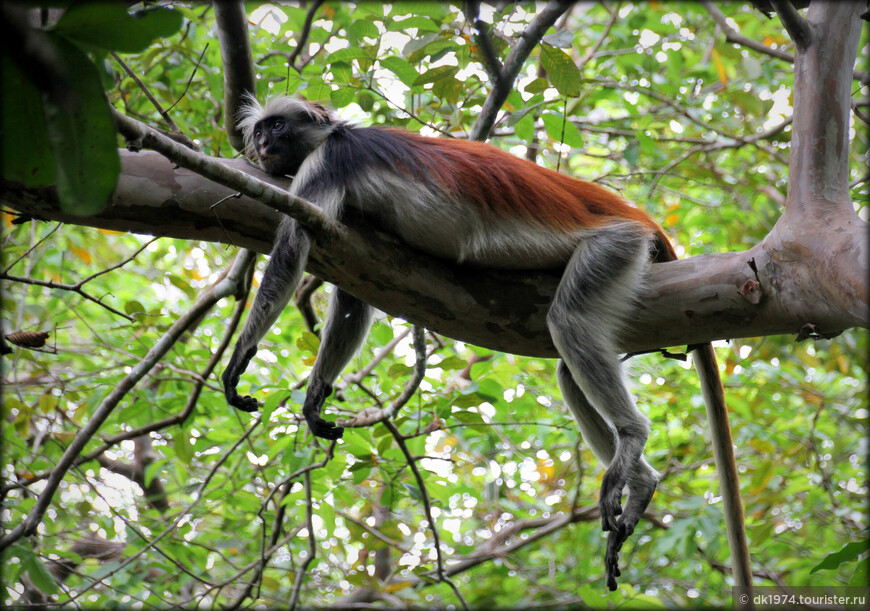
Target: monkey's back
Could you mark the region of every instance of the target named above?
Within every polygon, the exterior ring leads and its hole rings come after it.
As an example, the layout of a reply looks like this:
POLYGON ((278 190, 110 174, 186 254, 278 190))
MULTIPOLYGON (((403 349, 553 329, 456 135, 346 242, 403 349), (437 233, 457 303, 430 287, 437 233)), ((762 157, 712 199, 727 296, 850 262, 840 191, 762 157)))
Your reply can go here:
POLYGON ((646 229, 653 238, 655 249, 652 260, 663 261, 677 259, 673 249, 659 225, 644 212, 602 186, 563 175, 484 143, 454 139, 430 138, 402 130, 376 127, 362 128, 344 125, 335 130, 325 142, 323 169, 337 182, 356 186, 358 206, 366 213, 366 198, 378 198, 378 209, 383 209, 385 197, 400 195, 411 208, 396 208, 383 220, 405 238, 438 255, 501 267, 547 267, 565 262, 582 236, 603 226, 615 223, 634 222, 646 229), (425 215, 442 214, 443 235, 430 231, 417 233, 414 206, 425 209, 425 215), (458 251, 452 248, 455 240, 463 245, 458 251), (492 233, 492 227, 501 227, 502 234, 492 233))

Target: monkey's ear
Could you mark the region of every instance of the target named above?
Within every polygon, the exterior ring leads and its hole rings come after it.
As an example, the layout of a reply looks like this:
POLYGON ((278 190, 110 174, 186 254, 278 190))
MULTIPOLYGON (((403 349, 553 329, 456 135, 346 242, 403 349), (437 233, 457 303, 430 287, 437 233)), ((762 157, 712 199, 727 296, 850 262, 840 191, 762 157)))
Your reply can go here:
POLYGON ((313 111, 313 113, 317 123, 322 125, 331 122, 331 111, 326 107, 322 104, 318 102, 310 102, 309 104, 313 111))

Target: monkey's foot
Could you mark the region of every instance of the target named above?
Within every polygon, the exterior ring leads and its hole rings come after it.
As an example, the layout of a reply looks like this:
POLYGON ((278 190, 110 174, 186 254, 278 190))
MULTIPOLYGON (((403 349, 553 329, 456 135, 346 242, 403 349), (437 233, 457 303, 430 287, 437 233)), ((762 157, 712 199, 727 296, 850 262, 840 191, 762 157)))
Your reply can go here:
POLYGON ((625 485, 625 479, 616 475, 612 469, 608 469, 604 476, 601 489, 599 503, 600 514, 602 525, 602 530, 606 532, 611 532, 616 530, 618 525, 618 518, 623 512, 621 504, 622 496, 622 491, 625 485))
POLYGON ((312 379, 309 383, 309 387, 303 407, 303 414, 313 434, 318 437, 331 440, 338 439, 342 437, 344 429, 334 423, 325 420, 320 416, 320 412, 325 400, 332 392, 333 388, 331 384, 317 379, 312 379))
POLYGON ((331 440, 335 440, 341 438, 343 435, 344 428, 338 426, 334 423, 323 419, 318 416, 310 417, 306 415, 306 419, 313 434, 318 437, 331 440))
POLYGON ((228 393, 227 398, 229 404, 236 408, 246 412, 256 412, 259 408, 259 403, 254 397, 248 396, 242 396, 235 393, 231 396, 228 393))

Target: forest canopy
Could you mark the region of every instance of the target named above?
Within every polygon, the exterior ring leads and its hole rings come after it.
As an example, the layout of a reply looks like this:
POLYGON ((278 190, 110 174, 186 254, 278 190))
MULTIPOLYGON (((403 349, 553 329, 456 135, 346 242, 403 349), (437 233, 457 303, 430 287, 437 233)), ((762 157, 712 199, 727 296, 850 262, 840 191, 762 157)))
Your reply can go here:
MULTIPOLYGON (((314 606, 478 608, 729 606, 732 599, 731 559, 701 386, 685 354, 689 343, 714 339, 729 410, 754 581, 757 586, 855 586, 867 584, 867 284, 848 284, 866 270, 866 254, 837 269, 840 241, 813 262, 831 281, 796 304, 776 301, 777 285, 758 256, 789 214, 810 219, 819 234, 795 231, 809 258, 825 245, 827 223, 806 211, 795 175, 799 103, 807 103, 812 84, 796 96, 795 59, 806 46, 800 24, 822 9, 772 1, 769 16, 750 3, 597 2, 566 6, 544 24, 541 15, 559 3, 308 2, 295 5, 248 3, 136 5, 85 3, 52 10, 3 10, 2 117, 2 495, 4 604, 157 608, 314 606), (662 476, 650 509, 621 553, 626 564, 616 593, 604 588, 603 545, 597 502, 604 468, 581 438, 559 392, 540 311, 528 309, 526 328, 496 303, 534 304, 559 277, 484 275, 435 283, 440 263, 415 258, 364 223, 352 226, 350 236, 370 251, 322 240, 295 299, 264 339, 241 387, 264 401, 260 412, 250 416, 227 407, 219 380, 231 343, 263 274, 278 213, 246 191, 218 185, 116 133, 119 114, 151 126, 187 148, 284 188, 288 181, 262 175, 240 159, 238 135, 230 124, 248 82, 259 100, 286 93, 324 102, 349 122, 403 128, 429 137, 481 139, 537 164, 614 189, 660 222, 681 258, 697 261, 690 298, 687 260, 652 278, 664 297, 632 331, 628 376, 640 409, 653 423, 645 457, 662 476), (350 429, 335 445, 312 438, 301 416, 304 388, 320 342, 318 334, 333 286, 324 280, 366 291, 381 309, 370 336, 339 382, 326 410, 331 421, 388 405, 401 397, 417 366, 411 322, 427 328, 425 373, 394 421, 350 429), (719 264, 745 253, 739 267, 751 283, 734 286, 719 264), (387 284, 405 278, 415 288, 371 282, 358 270, 379 264, 387 284), (679 325, 689 299, 699 299, 694 322, 679 325), (842 301, 808 297, 841 287, 842 301), (15 40, 30 50, 21 61, 10 51, 15 40), (466 291, 479 299, 460 311, 466 291)), ((868 67, 865 53, 843 60, 850 70, 841 177, 825 174, 848 226, 867 232, 868 67)), ((854 37, 859 49, 868 45, 866 26, 854 37)))

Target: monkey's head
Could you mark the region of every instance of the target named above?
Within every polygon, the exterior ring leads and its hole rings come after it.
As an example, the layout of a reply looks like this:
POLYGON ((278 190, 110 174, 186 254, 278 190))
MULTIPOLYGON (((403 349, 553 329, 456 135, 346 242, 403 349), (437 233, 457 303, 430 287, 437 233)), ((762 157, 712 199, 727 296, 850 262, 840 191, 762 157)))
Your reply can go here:
POLYGON ((260 167, 268 173, 295 176, 303 162, 341 121, 334 114, 318 103, 312 103, 300 98, 286 96, 272 99, 262 106, 251 96, 239 114, 239 126, 244 136, 246 155, 257 162, 260 167))

